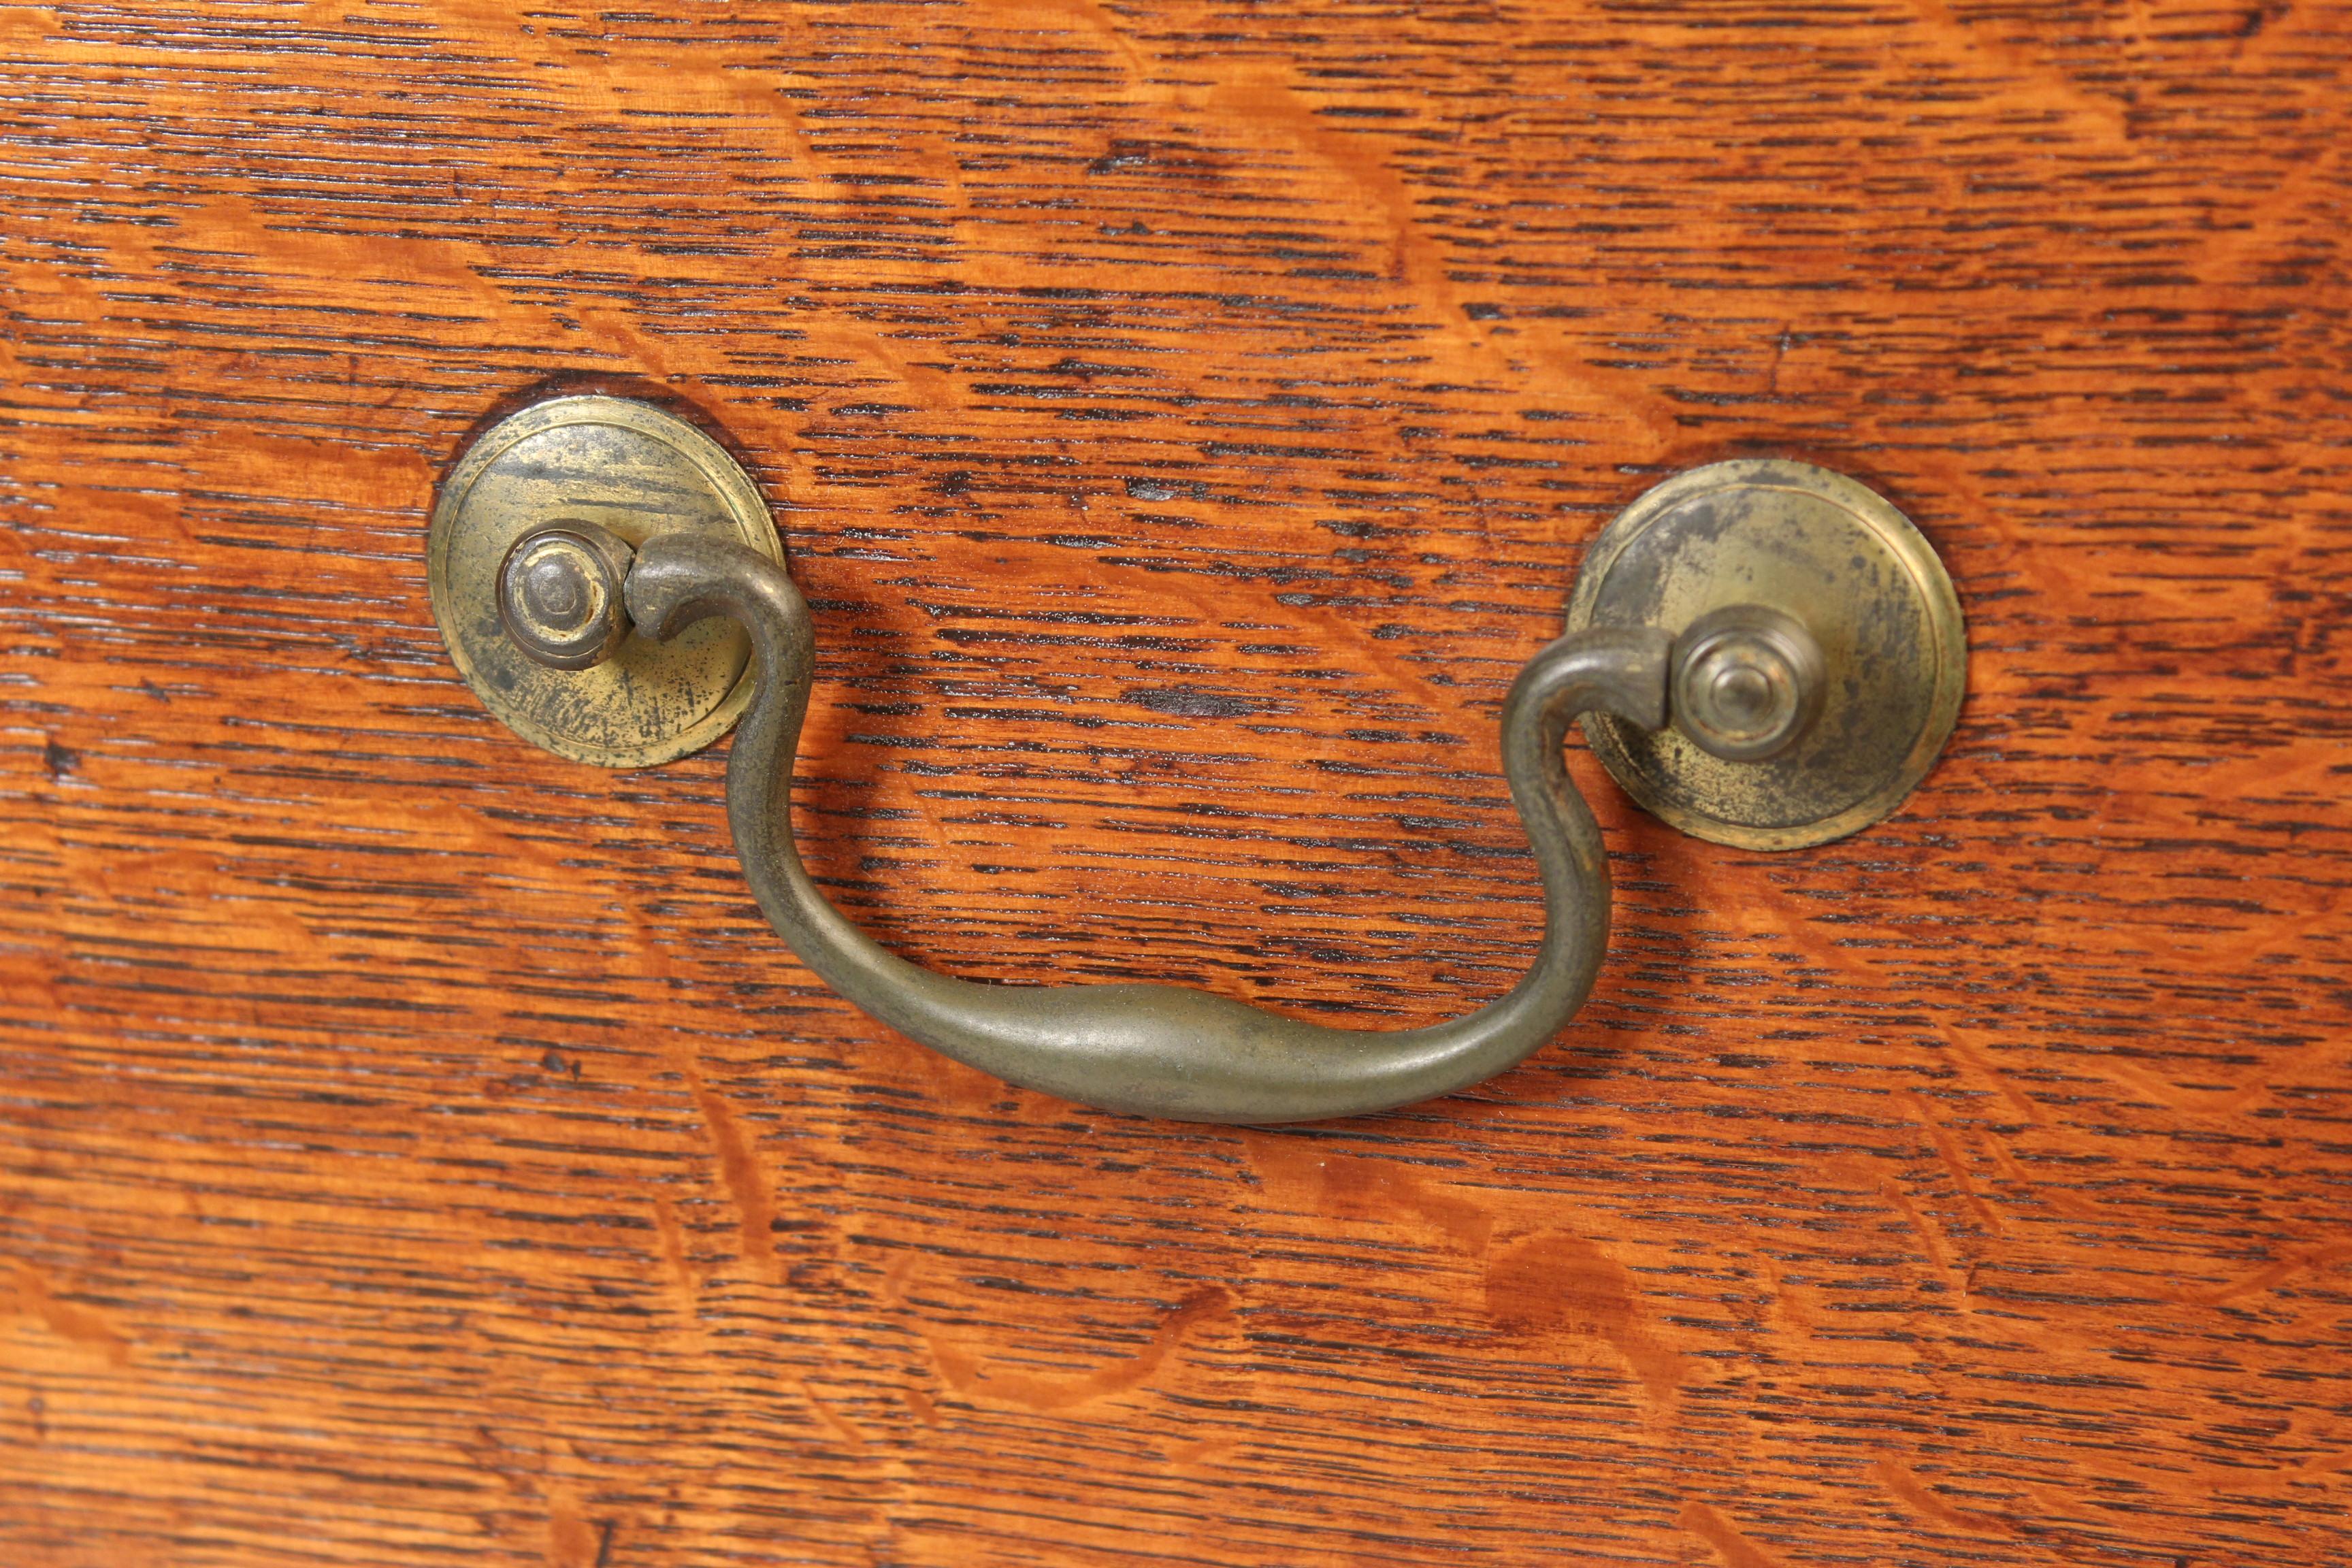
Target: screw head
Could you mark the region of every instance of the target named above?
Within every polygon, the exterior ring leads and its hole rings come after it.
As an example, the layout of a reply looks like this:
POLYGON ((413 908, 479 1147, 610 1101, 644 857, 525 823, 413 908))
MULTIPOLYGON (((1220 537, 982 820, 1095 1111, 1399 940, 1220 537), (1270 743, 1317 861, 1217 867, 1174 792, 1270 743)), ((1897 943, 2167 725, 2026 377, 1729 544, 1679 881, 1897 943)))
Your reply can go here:
POLYGON ((1821 710, 1826 667, 1818 644, 1802 625, 1785 613, 1761 605, 1740 605, 1711 611, 1694 623, 1675 643, 1671 700, 1675 726, 1704 751, 1729 761, 1761 761, 1779 754, 1801 736, 1821 710))
POLYGON ((567 520, 527 531, 509 550, 499 570, 498 602, 499 619, 514 643, 536 663, 560 669, 584 669, 604 661, 618 649, 632 629, 622 590, 634 555, 625 541, 594 523, 567 520))

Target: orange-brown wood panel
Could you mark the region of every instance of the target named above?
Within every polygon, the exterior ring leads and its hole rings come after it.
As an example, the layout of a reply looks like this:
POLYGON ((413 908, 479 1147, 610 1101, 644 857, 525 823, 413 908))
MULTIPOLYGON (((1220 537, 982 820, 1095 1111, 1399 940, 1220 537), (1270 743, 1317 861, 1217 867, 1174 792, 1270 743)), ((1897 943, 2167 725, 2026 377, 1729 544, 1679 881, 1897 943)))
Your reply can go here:
POLYGON ((2352 812, 2346 808, 2352 473, 2352 11, 2338 0, 1367 5, 1162 0, 525 9, 466 1, 0 6, 0 1560, 27 1568, 373 1563, 720 1564, 2329 1564, 2350 1560, 2352 812), (812 864, 872 931, 924 963, 1005 982, 1157 977, 1362 1026, 1434 1019, 1499 990, 1531 952, 1539 907, 1494 744, 1501 692, 1558 622, 1583 542, 1659 477, 1730 455, 1787 454, 1855 473, 1917 518, 1954 569, 1973 635, 1970 697, 1948 758, 1897 817, 1844 844, 1774 857, 1708 847, 1640 815, 1578 750, 1619 874, 1613 957, 1585 1016, 1524 1067, 1462 1098, 1315 1129, 1203 1130, 1081 1110, 945 1064, 839 1003, 768 935, 731 860, 717 752, 645 774, 600 773, 529 749, 484 713, 444 658, 425 593, 424 521, 468 432, 536 395, 592 386, 652 398, 711 428, 768 489, 823 641, 799 821, 812 864))

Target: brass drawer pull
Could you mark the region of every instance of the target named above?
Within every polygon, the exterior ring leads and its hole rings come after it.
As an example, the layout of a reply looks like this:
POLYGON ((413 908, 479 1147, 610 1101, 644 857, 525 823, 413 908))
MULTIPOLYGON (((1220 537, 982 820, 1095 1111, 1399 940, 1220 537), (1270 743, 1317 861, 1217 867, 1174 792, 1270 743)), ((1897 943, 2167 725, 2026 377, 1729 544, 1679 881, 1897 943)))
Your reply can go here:
MULTIPOLYGON (((1510 993, 1451 1022, 1393 1032, 1332 1029, 1191 989, 1139 983, 1037 987, 974 984, 924 970, 888 952, 830 905, 803 867, 790 823, 790 787, 814 676, 814 625, 804 600, 774 556, 717 526, 647 528, 624 478, 613 515, 635 521, 639 539, 581 515, 581 489, 559 484, 534 521, 528 504, 475 524, 503 551, 473 550, 472 620, 456 612, 448 570, 475 485, 462 462, 436 519, 436 604, 461 667, 490 700, 478 668, 491 637, 559 679, 579 679, 646 641, 671 645, 719 620, 743 628, 745 708, 728 766, 729 822, 747 880, 776 932, 834 990, 913 1039, 1010 1082, 1108 1110, 1207 1122, 1286 1122, 1379 1111, 1457 1090, 1516 1065, 1566 1025, 1591 992, 1606 950, 1612 886, 1599 828, 1563 766, 1567 726, 1586 716, 1597 747, 1653 809, 1706 836, 1771 848, 1850 832, 1890 810, 1939 750, 1958 701, 1958 608, 1933 553, 1892 508, 1851 481, 1799 465, 1722 465, 1670 481, 1621 517, 1592 548, 1565 635, 1530 658, 1513 684, 1501 718, 1505 774, 1540 870, 1546 924, 1533 964, 1510 993), (1838 519, 1787 515, 1790 500, 1836 512, 1860 495, 1894 516, 1934 572, 1925 584, 1864 561, 1838 519), (1777 590, 1778 605, 1725 598, 1725 582, 1777 590), (1732 777, 1729 798, 1692 786, 1732 777), (479 601, 486 590, 498 612, 488 630, 479 601), (1803 604, 1807 585, 1843 595, 1803 604)), ((623 405, 631 428, 702 453, 649 409, 623 405)))
POLYGON ((740 545, 685 537, 649 541, 625 581, 628 609, 640 628, 663 638, 709 615, 727 615, 751 628, 758 685, 728 762, 728 813, 738 853, 758 901, 781 937, 835 991, 913 1039, 1011 1082, 1101 1108, 1192 1121, 1257 1122, 1318 1120, 1392 1108, 1473 1085, 1520 1061, 1567 1022, 1590 991, 1606 949, 1610 883, 1600 831, 1562 766, 1566 726, 1584 711, 1601 708, 1651 727, 1663 721, 1668 637, 1650 628, 1595 628, 1558 641, 1528 663, 1516 682, 1503 715, 1505 770, 1540 866, 1547 929, 1534 966, 1507 995, 1453 1023, 1394 1033, 1346 1031, 1281 1016, 1214 994, 1167 985, 1128 984, 1043 988, 975 984, 908 964, 873 942, 830 905, 802 867, 789 820, 794 752, 809 698, 814 659, 813 621, 802 596, 781 568, 740 545))

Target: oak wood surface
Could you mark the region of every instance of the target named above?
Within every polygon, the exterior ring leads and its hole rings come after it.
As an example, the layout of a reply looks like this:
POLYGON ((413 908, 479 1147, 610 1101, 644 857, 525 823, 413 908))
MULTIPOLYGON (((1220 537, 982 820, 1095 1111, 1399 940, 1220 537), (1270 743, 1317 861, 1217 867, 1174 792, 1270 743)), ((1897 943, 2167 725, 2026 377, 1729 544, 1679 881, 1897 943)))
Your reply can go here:
POLYGON ((22 1568, 320 1564, 2118 1564, 2344 1563, 2352 1444, 2352 813, 2345 805, 2352 577, 2352 6, 2278 0, 1232 4, 656 5, 179 4, 0 6, 0 1561, 22 1568), (940 1061, 838 1003, 767 935, 730 855, 717 752, 645 774, 599 773, 520 743, 457 680, 432 626, 421 546, 436 480, 474 429, 534 397, 592 386, 655 399, 727 441, 771 495, 823 642, 799 818, 810 863, 874 932, 927 963, 1004 982, 1157 977, 1364 1027, 1434 1019, 1502 989, 1532 949, 1538 905, 1493 741, 1507 678, 1556 628, 1582 543, 1665 474, 1732 455, 1805 457, 1864 478, 1916 518, 1952 566, 1971 626, 1971 692, 1950 753, 1897 818, 1839 846, 1773 857, 1702 845, 1641 816, 1576 748, 1619 878, 1613 956, 1587 1014, 1525 1067, 1471 1094, 1382 1117, 1287 1131, 1184 1128, 1076 1110, 940 1061))

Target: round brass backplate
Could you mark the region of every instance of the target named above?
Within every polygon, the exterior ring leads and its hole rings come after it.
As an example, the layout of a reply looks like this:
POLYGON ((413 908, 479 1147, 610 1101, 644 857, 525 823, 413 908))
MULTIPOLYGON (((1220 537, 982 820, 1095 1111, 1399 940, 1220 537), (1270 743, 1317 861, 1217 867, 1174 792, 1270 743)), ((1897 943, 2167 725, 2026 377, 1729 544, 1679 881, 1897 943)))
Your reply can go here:
POLYGON ((494 426, 467 448, 444 484, 428 534, 428 582, 435 614, 456 667, 490 711, 524 738, 565 758, 612 767, 648 767, 696 752, 727 731, 750 700, 749 644, 740 629, 724 619, 705 620, 666 643, 630 634, 612 656, 586 669, 551 669, 523 656, 501 623, 498 603, 501 565, 513 542, 534 527, 569 520, 601 524, 634 547, 655 536, 689 530, 743 543, 782 562, 782 549, 770 512, 751 479, 721 447, 690 425, 650 405, 603 395, 575 395, 533 405, 494 426))
POLYGON ((1762 762, 1716 757, 1674 728, 1650 731, 1601 714, 1584 720, 1589 743, 1630 796, 1673 826, 1711 841, 1751 849, 1784 850, 1827 843, 1868 826, 1894 810, 1933 765, 1956 724, 1965 686, 1966 637, 1957 595, 1933 547, 1893 504, 1855 480, 1809 464, 1775 458, 1725 461, 1677 475, 1643 494, 1610 523, 1589 549, 1568 609, 1569 631, 1597 626, 1659 626, 1679 636, 1702 616, 1732 605, 1761 605, 1795 617, 1820 646, 1827 678, 1818 714, 1790 745, 1762 762))

